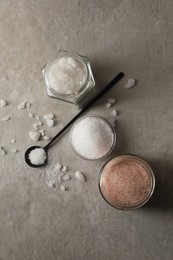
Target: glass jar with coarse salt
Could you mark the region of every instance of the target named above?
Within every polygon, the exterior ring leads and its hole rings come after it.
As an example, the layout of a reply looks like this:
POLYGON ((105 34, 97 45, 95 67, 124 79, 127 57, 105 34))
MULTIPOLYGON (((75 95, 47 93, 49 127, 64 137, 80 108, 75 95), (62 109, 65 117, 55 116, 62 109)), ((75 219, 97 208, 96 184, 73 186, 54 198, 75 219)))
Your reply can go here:
POLYGON ((42 70, 48 96, 64 101, 72 103, 79 107, 83 107, 86 103, 90 101, 95 94, 96 89, 95 87, 95 83, 90 63, 87 57, 82 56, 78 54, 67 51, 62 51, 62 50, 58 52, 55 58, 49 61, 42 70))

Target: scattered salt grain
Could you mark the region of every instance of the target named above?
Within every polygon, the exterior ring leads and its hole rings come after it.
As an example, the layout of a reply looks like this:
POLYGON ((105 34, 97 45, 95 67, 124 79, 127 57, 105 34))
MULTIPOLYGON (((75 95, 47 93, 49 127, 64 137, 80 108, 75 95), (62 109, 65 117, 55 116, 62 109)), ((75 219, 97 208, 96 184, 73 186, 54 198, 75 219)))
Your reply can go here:
POLYGON ((25 109, 26 107, 26 101, 22 102, 20 105, 19 103, 18 109, 25 109))
POLYGON ((50 119, 54 119, 55 116, 51 113, 43 116, 45 120, 50 119))
POLYGON ((2 120, 3 121, 8 121, 12 118, 9 116, 5 116, 7 117, 3 117, 2 120))
POLYGON ((38 141, 40 138, 40 132, 30 131, 29 134, 30 139, 34 141, 38 141))
POLYGON ((111 98, 109 100, 108 98, 108 103, 113 104, 117 103, 116 102, 116 100, 111 98))
POLYGON ((60 171, 62 168, 62 166, 58 161, 55 165, 55 169, 58 171, 60 171))
POLYGON ((50 137, 45 135, 44 137, 43 135, 43 139, 46 141, 50 140, 51 138, 50 137))
POLYGON ((13 139, 9 142, 14 143, 17 141, 14 139, 13 139))
POLYGON ((67 174, 63 176, 62 179, 63 181, 67 181, 71 179, 71 176, 67 174))
POLYGON ((56 185, 55 184, 53 181, 49 181, 48 184, 49 187, 52 188, 56 185))
POLYGON ((68 167, 67 166, 63 166, 62 169, 63 174, 64 173, 68 171, 68 167))
POLYGON ((118 114, 118 111, 115 109, 113 111, 112 109, 112 114, 115 118, 118 114))
POLYGON ((41 129, 39 131, 42 137, 45 136, 45 130, 41 129))
POLYGON ((30 113, 28 114, 30 118, 33 118, 34 116, 34 114, 32 113, 30 113))
POLYGON ((109 108, 113 105, 111 103, 106 103, 106 108, 109 108))
POLYGON ((52 119, 48 119, 47 118, 46 123, 48 127, 53 127, 54 125, 54 120, 52 119))
POLYGON ((136 80, 134 79, 129 79, 126 85, 125 84, 125 88, 131 88, 135 86, 136 84, 136 80))
POLYGON ((45 150, 42 148, 37 148, 33 149, 29 154, 28 157, 30 161, 33 165, 40 165, 44 164, 45 161, 47 157, 46 154, 45 150))
POLYGON ((40 116, 36 116, 36 119, 39 120, 40 120, 40 116))
POLYGON ((0 147, 0 153, 1 155, 5 155, 6 153, 5 149, 2 147, 0 147))
POLYGON ((13 149, 12 151, 13 153, 17 153, 19 151, 17 149, 13 149))
POLYGON ((6 106, 7 105, 7 101, 2 99, 0 101, 0 107, 2 108, 6 106))
POLYGON ((61 191, 66 191, 66 187, 63 185, 61 185, 60 188, 61 191))
POLYGON ((26 104, 26 108, 30 108, 31 107, 31 103, 27 102, 26 104))
POLYGON ((86 180, 86 179, 83 173, 79 171, 77 171, 76 170, 75 175, 80 181, 85 182, 86 180))
POLYGON ((75 152, 81 156, 87 159, 94 160, 104 157, 105 155, 109 153, 113 146, 115 136, 111 126, 110 125, 106 120, 100 117, 90 116, 80 119, 72 128, 70 134, 70 138, 71 144, 75 152))

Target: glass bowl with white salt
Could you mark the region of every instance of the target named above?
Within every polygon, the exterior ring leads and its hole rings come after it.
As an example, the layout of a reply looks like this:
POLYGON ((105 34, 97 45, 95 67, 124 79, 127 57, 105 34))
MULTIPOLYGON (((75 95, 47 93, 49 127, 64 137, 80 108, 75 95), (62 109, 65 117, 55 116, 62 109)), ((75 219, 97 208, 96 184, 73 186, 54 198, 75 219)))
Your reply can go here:
POLYGON ((75 122, 70 131, 70 143, 73 150, 78 156, 86 160, 97 160, 102 159, 109 155, 112 151, 115 145, 116 141, 116 134, 114 129, 111 125, 104 117, 97 115, 88 115, 90 116, 85 116, 81 118, 77 121, 75 122))
POLYGON ((67 51, 59 51, 55 58, 49 61, 46 66, 42 70, 48 96, 61 100, 72 103, 81 107, 85 105, 95 94, 95 83, 90 63, 87 57, 82 56, 78 54, 67 51))

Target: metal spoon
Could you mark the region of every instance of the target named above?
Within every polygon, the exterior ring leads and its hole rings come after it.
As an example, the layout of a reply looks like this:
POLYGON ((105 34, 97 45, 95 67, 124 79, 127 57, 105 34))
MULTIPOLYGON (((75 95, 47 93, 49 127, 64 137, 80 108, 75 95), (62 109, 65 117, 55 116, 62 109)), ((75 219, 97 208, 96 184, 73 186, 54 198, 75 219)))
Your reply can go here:
POLYGON ((70 121, 67 123, 63 129, 59 131, 57 135, 51 139, 51 140, 47 145, 43 147, 37 146, 33 146, 27 149, 25 153, 25 160, 27 164, 31 167, 37 168, 42 166, 46 164, 48 160, 48 156, 47 156, 48 150, 53 142, 64 133, 66 129, 74 123, 87 109, 91 106, 102 96, 118 82, 124 75, 123 71, 122 73, 121 71, 120 73, 116 75, 114 79, 104 87, 102 91, 97 94, 80 112, 70 121), (37 149, 35 148, 40 148, 44 149, 47 157, 45 160, 44 163, 38 165, 32 164, 29 158, 29 155, 32 150, 37 149))

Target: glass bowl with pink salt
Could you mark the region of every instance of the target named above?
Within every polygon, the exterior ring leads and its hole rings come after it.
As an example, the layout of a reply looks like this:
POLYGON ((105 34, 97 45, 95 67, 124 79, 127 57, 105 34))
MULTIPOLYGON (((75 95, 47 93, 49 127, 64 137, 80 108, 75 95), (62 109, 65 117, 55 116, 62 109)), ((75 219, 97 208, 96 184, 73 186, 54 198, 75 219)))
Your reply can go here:
POLYGON ((72 127, 70 133, 70 143, 73 151, 80 157, 86 160, 97 160, 102 159, 109 155, 112 151, 115 145, 116 141, 116 134, 114 129, 111 125, 104 117, 97 115, 88 115, 90 116, 85 116, 76 121, 72 127))
POLYGON ((107 162, 103 166, 100 172, 99 177, 99 186, 100 192, 105 201, 109 204, 115 208, 123 210, 129 210, 136 209, 144 205, 151 197, 153 193, 155 186, 155 179, 154 174, 150 166, 141 158, 135 155, 119 155, 112 158, 107 162))

